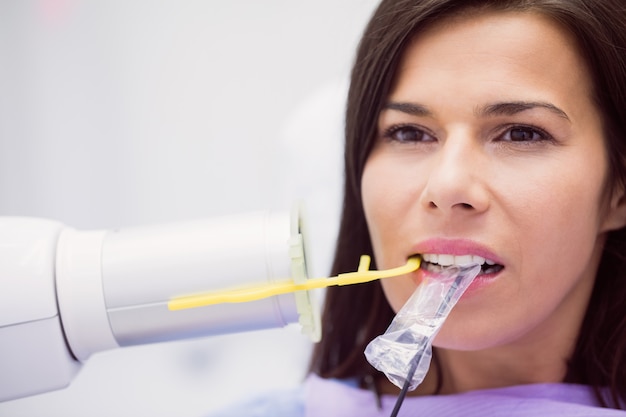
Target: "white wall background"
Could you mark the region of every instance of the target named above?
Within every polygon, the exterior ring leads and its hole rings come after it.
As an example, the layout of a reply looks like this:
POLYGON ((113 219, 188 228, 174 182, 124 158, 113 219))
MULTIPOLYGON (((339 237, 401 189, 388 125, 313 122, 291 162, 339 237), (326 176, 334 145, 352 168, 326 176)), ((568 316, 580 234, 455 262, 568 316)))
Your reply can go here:
MULTIPOLYGON (((80 229, 109 228, 173 221, 264 209, 289 209, 293 199, 303 198, 308 209, 313 276, 325 276, 333 247, 341 179, 341 143, 343 110, 346 82, 360 33, 375 5, 375 0, 224 0, 124 0, 102 1, 54 0, 0 0, 0 215, 28 215, 55 219, 80 229)), ((303 377, 311 344, 294 328, 283 329, 122 349, 98 354, 91 358, 68 389, 0 404, 0 416, 200 416, 227 403, 270 389, 296 386, 303 377)))

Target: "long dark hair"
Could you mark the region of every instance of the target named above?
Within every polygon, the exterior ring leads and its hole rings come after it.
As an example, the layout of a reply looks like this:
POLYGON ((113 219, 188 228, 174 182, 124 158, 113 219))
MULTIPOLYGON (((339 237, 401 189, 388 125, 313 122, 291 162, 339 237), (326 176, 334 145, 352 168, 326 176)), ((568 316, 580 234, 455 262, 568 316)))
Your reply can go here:
MULTIPOLYGON (((572 33, 588 66, 594 86, 595 101, 602 116, 607 153, 609 157, 609 178, 606 192, 610 193, 626 184, 626 5, 617 0, 384 0, 372 16, 360 42, 352 72, 347 104, 345 131, 345 186, 341 221, 332 273, 336 274, 355 270, 360 255, 373 253, 362 204, 360 183, 365 162, 373 146, 379 113, 390 91, 400 59, 410 40, 430 24, 450 16, 483 9, 500 10, 535 11, 550 17, 572 33)), ((609 233, 590 302, 574 352, 569 362, 565 382, 582 383, 593 387, 601 405, 619 408, 626 403, 626 272, 626 231, 622 229, 609 233)), ((363 385, 378 378, 380 374, 366 362, 363 351, 367 343, 385 330, 394 316, 378 282, 328 289, 323 316, 323 339, 314 349, 310 370, 325 378, 357 378, 363 385)))

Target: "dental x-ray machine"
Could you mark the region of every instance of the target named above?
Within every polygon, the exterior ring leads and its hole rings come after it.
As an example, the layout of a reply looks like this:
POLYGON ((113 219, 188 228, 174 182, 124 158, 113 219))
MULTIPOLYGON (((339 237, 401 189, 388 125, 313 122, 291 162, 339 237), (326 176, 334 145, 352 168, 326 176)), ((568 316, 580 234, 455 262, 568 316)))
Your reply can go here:
POLYGON ((172 300, 184 300, 198 294, 253 284, 263 285, 288 278, 297 285, 307 280, 301 217, 298 209, 290 213, 254 213, 175 224, 117 230, 79 231, 54 221, 21 217, 0 217, 0 402, 66 387, 84 362, 94 353, 118 347, 284 326, 296 322, 316 341, 320 335, 319 317, 309 291, 288 292, 249 302, 195 303, 195 308, 172 308, 172 300))

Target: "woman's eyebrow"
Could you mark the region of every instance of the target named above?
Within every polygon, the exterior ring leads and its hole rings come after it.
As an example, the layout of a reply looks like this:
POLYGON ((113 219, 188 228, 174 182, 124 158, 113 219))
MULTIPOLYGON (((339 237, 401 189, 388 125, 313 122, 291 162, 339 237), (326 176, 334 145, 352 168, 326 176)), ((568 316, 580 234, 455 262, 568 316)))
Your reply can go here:
MULTIPOLYGON (((510 115, 514 115, 518 113, 536 108, 542 108, 550 111, 560 117, 570 121, 569 117, 563 110, 552 104, 547 102, 533 101, 513 101, 511 102, 499 102, 486 105, 477 109, 475 113, 478 117, 510 115)), ((423 105, 417 103, 405 102, 389 102, 384 105, 383 110, 396 110, 414 116, 428 117, 433 116, 433 112, 423 105)))
POLYGON ((541 108, 546 109, 560 117, 570 121, 569 117, 563 110, 552 104, 547 102, 540 102, 514 101, 512 102, 500 102, 491 104, 478 108, 475 112, 476 115, 480 117, 489 116, 498 116, 503 115, 507 116, 514 115, 521 112, 537 108, 541 108))
POLYGON ((383 106, 383 110, 395 110, 414 116, 419 116, 426 117, 434 115, 428 108, 422 105, 416 103, 404 102, 388 102, 383 106))

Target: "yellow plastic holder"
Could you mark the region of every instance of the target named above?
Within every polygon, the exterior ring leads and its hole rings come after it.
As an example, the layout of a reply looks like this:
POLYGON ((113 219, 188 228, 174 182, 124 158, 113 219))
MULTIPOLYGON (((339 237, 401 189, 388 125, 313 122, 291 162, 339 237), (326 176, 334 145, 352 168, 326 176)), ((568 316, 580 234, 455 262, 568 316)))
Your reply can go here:
POLYGON ((240 303, 253 301, 283 294, 311 290, 333 286, 358 284, 386 278, 399 276, 413 272, 420 267, 421 260, 418 256, 410 257, 405 265, 387 270, 369 270, 371 259, 368 255, 361 255, 357 272, 344 273, 334 277, 316 278, 308 279, 304 282, 297 282, 293 280, 288 280, 260 285, 253 285, 227 290, 209 292, 172 298, 168 303, 168 308, 173 311, 194 308, 223 303, 240 303))

